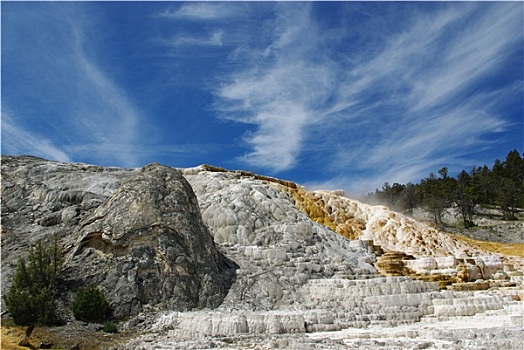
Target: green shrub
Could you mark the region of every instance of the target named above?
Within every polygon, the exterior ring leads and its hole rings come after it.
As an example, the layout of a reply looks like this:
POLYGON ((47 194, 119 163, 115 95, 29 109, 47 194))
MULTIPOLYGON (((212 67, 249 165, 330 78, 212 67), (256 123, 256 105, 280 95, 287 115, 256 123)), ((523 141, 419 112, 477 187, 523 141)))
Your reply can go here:
POLYGON ((116 333, 118 332, 118 328, 116 324, 111 322, 106 322, 103 327, 103 332, 108 333, 116 333))
POLYGON ((109 316, 110 310, 109 303, 105 296, 97 288, 89 287, 84 289, 80 289, 77 293, 73 302, 72 309, 73 314, 76 319, 88 322, 95 322, 104 321, 109 316))
POLYGON ((15 324, 24 326, 39 325, 51 325, 56 323, 58 319, 56 312, 55 292, 61 282, 60 276, 62 268, 62 254, 58 247, 57 239, 55 237, 54 244, 46 246, 40 240, 36 245, 31 247, 27 265, 25 259, 21 258, 19 260, 11 288, 7 294, 3 296, 7 309, 15 324))
POLYGON ((24 289, 12 288, 6 296, 4 296, 4 300, 11 316, 16 325, 26 326, 33 325, 40 323, 39 320, 37 301, 35 296, 28 290, 24 289))

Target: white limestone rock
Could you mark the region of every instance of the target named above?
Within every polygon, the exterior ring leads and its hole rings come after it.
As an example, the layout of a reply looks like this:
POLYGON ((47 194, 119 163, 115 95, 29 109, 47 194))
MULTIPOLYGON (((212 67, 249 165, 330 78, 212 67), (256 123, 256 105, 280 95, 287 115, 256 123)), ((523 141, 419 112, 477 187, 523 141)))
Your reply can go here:
POLYGON ((230 172, 198 171, 192 170, 185 175, 197 195, 203 219, 212 234, 220 250, 239 265, 241 272, 237 273, 237 282, 232 286, 224 304, 247 309, 260 308, 269 310, 295 304, 297 289, 311 278, 326 278, 339 274, 372 274, 376 271, 372 264, 376 260, 366 243, 355 244, 312 220, 296 208, 290 194, 279 187, 253 177, 230 172))
POLYGON ((432 257, 418 258, 411 260, 403 260, 405 266, 419 274, 426 275, 441 275, 458 276, 466 282, 470 282, 478 280, 504 280, 508 278, 507 274, 504 271, 504 266, 502 260, 497 255, 485 255, 464 259, 458 259, 452 256, 444 257, 432 257))

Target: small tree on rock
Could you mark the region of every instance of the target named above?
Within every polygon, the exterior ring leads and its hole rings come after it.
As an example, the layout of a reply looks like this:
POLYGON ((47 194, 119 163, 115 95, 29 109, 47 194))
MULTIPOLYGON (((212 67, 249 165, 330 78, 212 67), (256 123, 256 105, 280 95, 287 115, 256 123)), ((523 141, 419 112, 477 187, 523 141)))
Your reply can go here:
POLYGON ((47 246, 41 241, 31 248, 27 264, 24 258, 19 259, 16 271, 11 288, 7 294, 3 296, 7 309, 16 325, 28 326, 25 337, 20 341, 20 345, 27 345, 29 336, 36 325, 50 325, 55 324, 58 320, 56 313, 56 292, 61 282, 62 260, 62 251, 59 249, 57 240, 55 236, 54 243, 47 246))

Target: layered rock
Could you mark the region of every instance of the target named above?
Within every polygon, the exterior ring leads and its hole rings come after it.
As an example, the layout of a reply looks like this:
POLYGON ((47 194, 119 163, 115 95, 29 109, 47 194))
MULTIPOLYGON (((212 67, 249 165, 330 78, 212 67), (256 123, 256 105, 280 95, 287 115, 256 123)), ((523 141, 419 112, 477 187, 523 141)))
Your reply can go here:
POLYGON ((489 348, 520 349, 522 336, 522 302, 518 301, 519 290, 511 289, 474 292, 468 291, 439 291, 435 284, 412 280, 405 277, 381 277, 354 280, 342 279, 312 279, 301 288, 306 298, 299 304, 286 310, 258 311, 222 310, 164 314, 158 318, 156 323, 149 329, 155 333, 141 336, 118 349, 196 348, 201 349, 221 348, 232 349, 252 348, 259 349, 303 349, 384 349, 426 348, 433 349, 468 349, 489 348))
POLYGON ((119 318, 138 313, 146 305, 178 310, 219 306, 234 275, 235 264, 218 252, 206 227, 202 222, 197 200, 190 186, 178 170, 153 163, 141 170, 104 168, 86 165, 51 162, 31 157, 3 157, 2 161, 2 254, 2 288, 9 288, 17 258, 26 254, 30 245, 40 239, 51 241, 56 234, 63 245, 66 255, 64 275, 71 293, 78 287, 93 286, 100 288, 110 300, 114 315, 119 318))
POLYGON ((30 246, 40 240, 51 242, 54 236, 58 237, 67 250, 73 249, 79 222, 86 218, 99 206, 125 181, 138 173, 138 169, 106 168, 86 164, 53 162, 39 158, 26 156, 18 157, 2 156, 2 193, 2 293, 6 292, 10 286, 18 258, 27 256, 30 246))
POLYGON ((308 192, 301 188, 281 186, 282 188, 292 194, 298 207, 315 221, 323 223, 341 235, 349 238, 369 241, 379 256, 375 266, 383 275, 402 275, 425 280, 438 282, 441 287, 457 282, 462 283, 485 279, 506 280, 508 276, 501 258, 463 240, 401 214, 393 212, 383 206, 371 206, 346 198, 342 191, 320 191, 308 192), (387 252, 381 257, 382 251, 387 252))
POLYGON ((221 277, 227 277, 234 264, 229 262, 217 251, 211 236, 202 222, 197 200, 189 184, 177 170, 156 164, 152 164, 142 169, 140 173, 123 183, 109 198, 81 223, 79 236, 74 251, 67 259, 67 270, 71 279, 75 281, 75 275, 80 274, 79 285, 86 284, 100 286, 112 302, 115 315, 120 317, 137 313, 144 304, 155 305, 174 310, 185 310, 193 308, 217 307, 225 295, 228 282, 221 277))
POLYGON ((370 278, 362 280, 332 279, 311 279, 299 289, 300 303, 276 310, 264 311, 255 311, 232 309, 227 310, 203 311, 182 313, 178 312, 165 314, 158 319, 152 329, 158 331, 168 331, 168 337, 180 339, 208 336, 232 336, 274 334, 288 334, 338 330, 351 327, 363 328, 373 324, 394 325, 416 321, 433 312, 434 293, 437 289, 435 285, 409 279, 404 277, 390 277, 386 278, 370 278))
POLYGON ((507 275, 504 271, 504 266, 501 258, 495 255, 485 255, 462 259, 458 259, 452 256, 444 257, 430 257, 404 261, 405 266, 419 274, 432 275, 445 275, 456 276, 459 281, 464 282, 473 282, 477 280, 503 280, 507 279, 507 275))
POLYGON ((315 220, 326 222, 331 227, 342 235, 352 238, 358 238, 372 241, 386 251, 400 251, 416 257, 426 257, 430 256, 437 257, 452 256, 466 258, 477 255, 487 255, 485 251, 459 240, 454 237, 424 223, 419 222, 404 215, 394 212, 383 206, 372 206, 344 197, 341 191, 320 191, 308 192, 289 189, 291 193, 299 192, 295 196, 299 208, 306 208, 305 211, 315 220), (319 219, 314 215, 320 215, 319 219), (317 208, 312 210, 307 208, 317 208))
POLYGON ((236 308, 270 310, 287 307, 298 300, 297 290, 311 278, 328 278, 333 276, 364 275, 374 274, 376 270, 373 266, 375 258, 367 243, 362 241, 349 241, 324 226, 314 222, 294 205, 293 197, 287 192, 281 190, 282 183, 266 178, 261 179, 252 174, 218 171, 204 167, 184 170, 185 176, 192 186, 198 198, 202 216, 220 250, 239 265, 235 281, 221 308, 232 306, 236 308))

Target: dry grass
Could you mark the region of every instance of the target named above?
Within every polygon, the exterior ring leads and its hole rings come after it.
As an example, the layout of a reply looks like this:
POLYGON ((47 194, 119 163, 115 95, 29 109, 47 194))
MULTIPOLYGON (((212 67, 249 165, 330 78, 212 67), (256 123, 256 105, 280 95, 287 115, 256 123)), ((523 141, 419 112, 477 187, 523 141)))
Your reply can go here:
POLYGON ((524 258, 524 243, 513 243, 509 244, 494 242, 476 240, 459 235, 451 234, 455 238, 462 241, 478 247, 489 252, 497 253, 505 255, 515 256, 524 258))
POLYGON ((1 329, 1 346, 0 344, 1 349, 5 350, 24 349, 28 349, 17 345, 18 342, 22 333, 21 332, 19 337, 15 333, 14 335, 12 330, 2 326, 1 329))
POLYGON ((36 327, 31 335, 29 341, 31 346, 27 347, 19 347, 18 343, 25 331, 26 327, 7 325, 2 321, 1 332, 1 350, 17 350, 38 349, 42 342, 52 344, 52 349, 70 349, 76 345, 83 350, 97 350, 107 348, 125 341, 137 335, 123 333, 111 334, 104 333, 100 331, 98 332, 79 331, 78 329, 71 329, 67 326, 59 327, 36 327))
POLYGON ((13 326, 6 326, 2 325, 1 330, 1 350, 18 350, 22 349, 26 350, 32 348, 38 348, 41 342, 48 342, 51 340, 43 334, 40 329, 36 328, 30 338, 31 347, 23 347, 18 345, 18 343, 21 339, 25 331, 25 327, 13 326))

